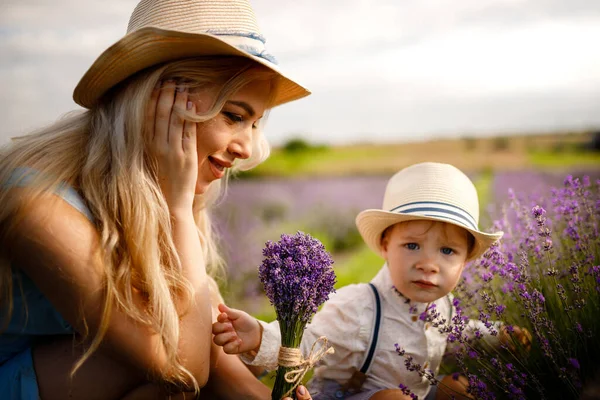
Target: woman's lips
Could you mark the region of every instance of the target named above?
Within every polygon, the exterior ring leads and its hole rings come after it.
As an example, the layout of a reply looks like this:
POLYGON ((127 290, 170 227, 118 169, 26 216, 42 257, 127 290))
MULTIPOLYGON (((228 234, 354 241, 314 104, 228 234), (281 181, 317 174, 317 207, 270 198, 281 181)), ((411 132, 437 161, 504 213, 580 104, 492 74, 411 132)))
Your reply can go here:
POLYGON ((225 173, 225 169, 230 167, 231 164, 216 159, 210 156, 208 158, 212 172, 217 179, 219 179, 223 177, 225 173))

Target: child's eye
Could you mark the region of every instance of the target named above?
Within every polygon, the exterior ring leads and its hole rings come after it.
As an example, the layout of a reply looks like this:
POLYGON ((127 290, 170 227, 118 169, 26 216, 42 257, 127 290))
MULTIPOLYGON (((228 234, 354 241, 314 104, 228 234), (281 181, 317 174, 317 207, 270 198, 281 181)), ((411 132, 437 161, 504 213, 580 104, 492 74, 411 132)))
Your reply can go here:
POLYGON ((244 120, 243 116, 231 112, 224 111, 222 112, 231 122, 240 123, 238 122, 243 122, 244 120))
POLYGON ((419 247, 417 243, 408 243, 404 245, 406 246, 405 247, 410 250, 417 250, 419 247))
POLYGON ((454 250, 450 248, 446 247, 445 247, 441 249, 442 253, 446 255, 450 255, 454 253, 454 250))

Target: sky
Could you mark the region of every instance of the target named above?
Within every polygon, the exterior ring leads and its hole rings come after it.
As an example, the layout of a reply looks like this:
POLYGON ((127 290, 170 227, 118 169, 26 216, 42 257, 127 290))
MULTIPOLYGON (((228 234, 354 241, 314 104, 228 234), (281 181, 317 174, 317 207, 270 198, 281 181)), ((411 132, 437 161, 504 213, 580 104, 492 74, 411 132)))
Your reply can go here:
MULTIPOLYGON (((599 129, 600 123, 600 0, 251 0, 269 52, 276 57, 282 70, 313 92, 310 97, 273 109, 264 130, 274 146, 297 137, 316 143, 337 144, 398 142, 449 137, 484 136, 530 132, 599 129)), ((72 100, 72 91, 81 77, 100 53, 123 35, 136 0, 1 0, 0 10, 0 143, 50 123, 77 106, 72 100)))

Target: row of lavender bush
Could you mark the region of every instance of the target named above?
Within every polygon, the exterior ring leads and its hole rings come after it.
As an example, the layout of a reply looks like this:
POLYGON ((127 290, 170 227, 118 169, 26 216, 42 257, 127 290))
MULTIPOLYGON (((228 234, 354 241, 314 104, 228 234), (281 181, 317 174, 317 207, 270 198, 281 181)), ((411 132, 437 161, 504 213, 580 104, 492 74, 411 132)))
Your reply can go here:
MULTIPOLYGON (((527 193, 507 189, 508 200, 494 225, 494 230, 504 230, 505 237, 480 259, 469 265, 455 294, 456 313, 449 322, 432 311, 421 318, 430 319, 437 328, 448 334, 452 349, 448 362, 451 366, 450 372, 461 373, 468 378, 468 392, 477 399, 565 399, 598 398, 598 374, 600 370, 600 317, 600 180, 592 181, 587 174, 580 179, 569 175, 557 188, 542 187, 527 193), (483 339, 485 333, 499 336, 498 320, 510 333, 516 325, 532 333, 532 343, 528 346, 511 338, 499 347, 490 345, 483 339), (465 329, 470 318, 484 321, 488 332, 476 331, 474 336, 465 329)), ((437 385, 433 372, 411 362, 410 357, 398 349, 410 371, 417 371, 437 385)), ((523 185, 540 183, 530 177, 514 183, 523 185)), ((411 388, 403 388, 408 395, 411 388)))

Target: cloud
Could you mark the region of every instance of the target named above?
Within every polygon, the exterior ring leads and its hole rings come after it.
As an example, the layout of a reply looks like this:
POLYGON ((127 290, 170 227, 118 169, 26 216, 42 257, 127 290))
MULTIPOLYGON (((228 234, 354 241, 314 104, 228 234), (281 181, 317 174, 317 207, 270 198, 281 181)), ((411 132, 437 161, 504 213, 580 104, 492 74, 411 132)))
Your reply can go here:
MULTIPOLYGON (((420 135, 449 135, 467 131, 525 130, 535 127, 578 127, 600 125, 600 113, 594 112, 600 97, 600 53, 596 50, 600 37, 600 3, 594 0, 463 0, 456 2, 437 0, 402 2, 394 0, 309 0, 299 1, 251 0, 269 49, 279 60, 283 70, 314 91, 311 97, 275 110, 271 115, 267 131, 275 143, 300 133, 310 138, 340 143, 347 141, 374 140, 384 141, 420 135)), ((87 0, 83 2, 35 0, 5 0, 0 7, 0 118, 3 122, 0 143, 9 137, 49 123, 76 106, 71 99, 72 91, 79 79, 100 53, 121 37, 137 0, 87 0)))
POLYGON ((466 97, 450 93, 441 94, 436 97, 415 97, 411 91, 400 91, 389 85, 381 85, 367 88, 357 86, 340 88, 336 91, 321 91, 314 94, 312 99, 301 100, 293 107, 277 109, 271 114, 266 131, 268 139, 274 143, 281 143, 290 138, 300 136, 319 143, 381 142, 407 141, 437 137, 482 136, 501 133, 530 132, 548 131, 553 129, 592 128, 598 124, 597 107, 600 102, 600 92, 572 93, 563 91, 523 92, 516 96, 512 94, 490 94, 473 97, 466 97), (285 129, 290 120, 299 121, 294 130, 285 129))

